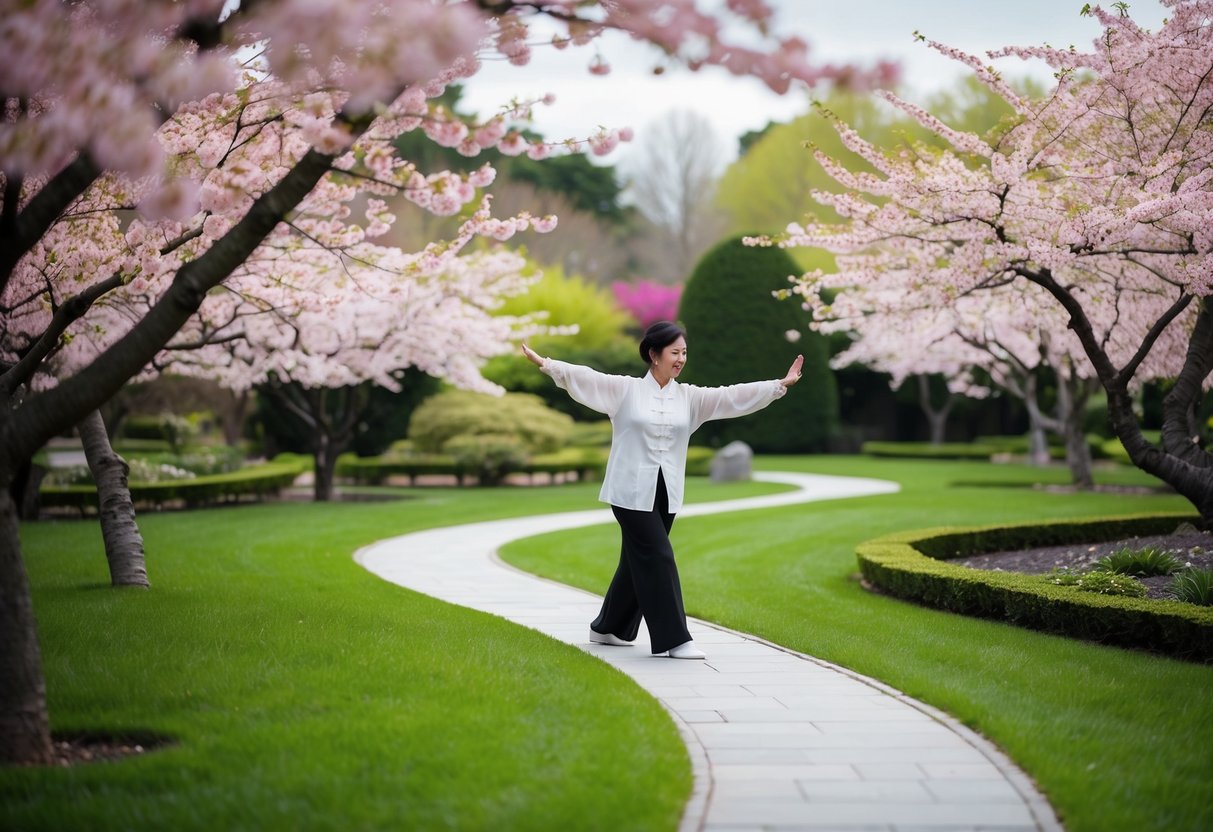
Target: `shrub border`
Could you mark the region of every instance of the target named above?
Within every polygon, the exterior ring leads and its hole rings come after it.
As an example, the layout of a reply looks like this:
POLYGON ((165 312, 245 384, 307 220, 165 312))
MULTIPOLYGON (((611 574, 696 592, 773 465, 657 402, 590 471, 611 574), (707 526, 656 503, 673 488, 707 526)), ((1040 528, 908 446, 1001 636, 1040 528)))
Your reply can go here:
MULTIPOLYGON (((337 461, 336 476, 360 484, 376 485, 384 483, 389 476, 406 476, 411 481, 419 475, 452 475, 462 485, 465 474, 473 473, 470 467, 458 464, 453 457, 441 453, 402 458, 380 457, 363 458, 344 456, 337 461)), ((510 472, 531 475, 538 473, 552 474, 577 473, 580 480, 601 479, 604 474, 607 454, 605 449, 586 447, 572 447, 548 454, 536 455, 525 464, 510 472)), ((712 449, 693 445, 688 449, 686 473, 691 476, 708 476, 714 453, 712 449)))
MULTIPOLYGON (((291 485, 303 470, 299 465, 285 462, 272 462, 224 474, 204 475, 193 479, 156 483, 130 483, 131 500, 137 505, 160 507, 172 502, 183 501, 188 508, 233 501, 249 495, 261 499, 268 495, 276 496, 283 489, 291 485)), ((75 508, 83 514, 89 509, 97 509, 98 501, 96 487, 90 485, 44 486, 40 492, 41 508, 75 508)))
MULTIPOLYGON (((350 480, 357 484, 381 485, 391 476, 406 476, 411 483, 417 476, 432 475, 454 476, 461 486, 465 476, 474 474, 475 466, 461 464, 452 457, 444 454, 434 454, 405 458, 366 458, 348 457, 339 459, 335 473, 337 477, 350 480)), ((507 473, 519 473, 531 475, 538 473, 556 474, 576 472, 582 479, 601 475, 605 467, 605 458, 599 459, 597 454, 567 454, 557 452, 552 454, 538 455, 522 466, 510 469, 507 473)))
POLYGON ((861 444, 861 454, 868 456, 877 457, 921 459, 959 459, 988 460, 1000 450, 995 445, 976 443, 945 443, 933 446, 926 442, 900 442, 866 441, 861 444))
POLYGON ((864 542, 855 550, 864 580, 887 594, 952 612, 1004 621, 1014 625, 1107 644, 1143 648, 1184 659, 1213 662, 1213 607, 1200 607, 1181 602, 1107 596, 1050 584, 1036 576, 974 569, 946 562, 950 559, 988 552, 1072 543, 1109 541, 1124 537, 1170 533, 1179 522, 1200 520, 1184 513, 1099 518, 1040 523, 957 528, 951 527, 905 531, 864 542))

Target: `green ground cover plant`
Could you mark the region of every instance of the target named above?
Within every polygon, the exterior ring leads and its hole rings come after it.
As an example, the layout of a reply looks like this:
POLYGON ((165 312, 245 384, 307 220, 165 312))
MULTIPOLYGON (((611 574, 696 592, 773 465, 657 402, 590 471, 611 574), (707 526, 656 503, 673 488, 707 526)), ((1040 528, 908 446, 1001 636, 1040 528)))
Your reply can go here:
MULTIPOLYGON (((65 769, 0 769, 0 828, 25 830, 408 829, 674 829, 691 786, 689 763, 674 725, 660 706, 628 678, 575 649, 496 618, 442 603, 384 582, 353 563, 353 551, 375 540, 431 526, 587 508, 596 502, 597 483, 533 489, 375 489, 406 498, 397 502, 259 505, 142 516, 152 591, 111 591, 96 521, 47 521, 23 525, 22 536, 38 619, 54 730, 168 734, 177 744, 144 756, 65 769), (611 778, 603 780, 602 760, 611 760, 611 778)), ((778 485, 688 483, 692 500, 728 499, 782 490, 778 485)))
POLYGON ((1139 549, 1125 547, 1099 560, 1097 565, 1100 570, 1139 577, 1145 577, 1166 575, 1178 571, 1183 564, 1173 556, 1154 547, 1139 549))
MULTIPOLYGON (((865 591, 857 582, 856 546, 874 537, 908 529, 1159 512, 1190 512, 1192 506, 1176 495, 1129 495, 1122 493, 1053 493, 1024 486, 1033 482, 1066 483, 1067 471, 965 461, 887 460, 858 457, 761 457, 758 468, 893 479, 903 486, 898 494, 678 520, 673 532, 688 613, 763 637, 876 678, 949 713, 998 744, 1037 781, 1070 832, 1122 829, 1160 830, 1213 828, 1213 752, 1196 726, 1213 724, 1213 667, 1058 637, 918 606, 865 591), (982 485, 955 487, 957 481, 982 485)), ((615 567, 609 526, 556 533, 511 544, 503 554, 515 566, 598 592, 615 567)), ((1144 473, 1126 469, 1096 473, 1097 482, 1121 485, 1150 485, 1144 473)))
POLYGON ((1168 588, 1178 599, 1185 602, 1202 606, 1208 606, 1213 605, 1213 569, 1202 569, 1189 567, 1178 572, 1168 588))
POLYGON ((1072 585, 1083 591, 1099 594, 1141 598, 1146 596, 1146 587, 1139 581, 1130 575, 1117 573, 1112 571, 1097 569, 1080 576, 1074 583, 1065 585, 1072 585))

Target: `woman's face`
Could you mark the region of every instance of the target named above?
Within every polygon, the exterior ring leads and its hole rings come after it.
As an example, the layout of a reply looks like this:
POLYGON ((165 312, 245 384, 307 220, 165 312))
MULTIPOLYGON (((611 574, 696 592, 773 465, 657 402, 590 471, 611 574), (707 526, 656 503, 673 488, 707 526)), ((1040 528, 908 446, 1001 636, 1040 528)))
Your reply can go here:
POLYGON ((684 338, 680 335, 675 341, 665 347, 657 358, 656 363, 664 374, 668 374, 669 378, 676 378, 687 362, 687 346, 684 338))

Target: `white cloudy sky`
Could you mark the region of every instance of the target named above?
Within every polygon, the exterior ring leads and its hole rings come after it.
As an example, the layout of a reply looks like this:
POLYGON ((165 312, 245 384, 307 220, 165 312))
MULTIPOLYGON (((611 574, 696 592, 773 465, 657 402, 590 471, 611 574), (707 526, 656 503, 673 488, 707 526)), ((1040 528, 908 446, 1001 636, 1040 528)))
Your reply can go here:
MULTIPOLYGON (((608 76, 590 76, 584 69, 594 53, 589 49, 559 51, 538 47, 531 64, 523 68, 492 64, 468 84, 464 101, 485 116, 516 95, 556 94, 556 105, 536 109, 536 126, 549 140, 585 136, 600 126, 631 127, 643 135, 644 126, 672 108, 691 109, 709 118, 732 153, 739 135, 773 120, 785 120, 805 112, 808 98, 804 92, 778 97, 754 80, 738 79, 718 70, 668 72, 659 79, 651 74, 658 57, 654 50, 617 36, 604 40, 601 51, 613 67, 608 76)), ((799 34, 823 60, 870 62, 882 57, 902 62, 905 95, 913 100, 953 83, 964 69, 911 38, 914 31, 974 54, 1005 45, 1088 46, 1100 32, 1096 20, 1078 15, 1082 0, 769 0, 777 9, 778 30, 799 34)), ((1166 14, 1157 0, 1136 0, 1129 10, 1136 21, 1150 28, 1158 28, 1166 14)), ((1045 66, 1004 58, 997 64, 1006 76, 1032 75, 1048 81, 1050 72, 1045 66)), ((624 145, 607 159, 625 163, 628 150, 624 145)))

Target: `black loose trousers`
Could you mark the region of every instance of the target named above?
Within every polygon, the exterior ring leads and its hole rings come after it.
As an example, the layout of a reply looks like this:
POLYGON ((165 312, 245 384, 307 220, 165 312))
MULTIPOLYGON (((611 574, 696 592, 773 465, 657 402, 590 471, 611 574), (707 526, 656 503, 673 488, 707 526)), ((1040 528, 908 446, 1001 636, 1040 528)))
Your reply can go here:
POLYGON ((611 506, 622 532, 621 556, 618 567, 606 594, 599 615, 591 624, 591 629, 630 641, 637 638, 641 617, 647 622, 654 654, 658 654, 691 640, 687 625, 678 573, 669 536, 675 517, 669 511, 668 498, 663 477, 659 470, 655 506, 649 511, 640 511, 611 506))

